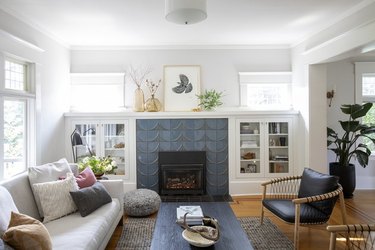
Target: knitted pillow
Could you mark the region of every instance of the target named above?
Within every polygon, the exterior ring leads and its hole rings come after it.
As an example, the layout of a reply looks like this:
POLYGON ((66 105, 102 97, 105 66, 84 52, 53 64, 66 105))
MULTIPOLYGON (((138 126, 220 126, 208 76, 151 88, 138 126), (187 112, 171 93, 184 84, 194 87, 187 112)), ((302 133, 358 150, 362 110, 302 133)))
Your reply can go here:
POLYGON ((77 184, 75 178, 72 173, 68 173, 66 179, 62 180, 49 182, 34 184, 34 190, 39 196, 44 216, 44 223, 64 216, 69 214, 73 212, 77 209, 69 193, 71 191, 76 191, 79 189, 77 184))

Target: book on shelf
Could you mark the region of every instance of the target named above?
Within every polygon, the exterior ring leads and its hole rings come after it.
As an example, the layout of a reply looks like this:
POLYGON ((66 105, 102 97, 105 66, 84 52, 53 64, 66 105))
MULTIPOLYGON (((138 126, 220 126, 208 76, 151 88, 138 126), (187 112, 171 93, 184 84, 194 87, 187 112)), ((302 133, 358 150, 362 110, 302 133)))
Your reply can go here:
POLYGON ((183 223, 184 219, 184 216, 187 212, 186 219, 187 224, 192 225, 201 225, 202 223, 203 216, 203 212, 200 206, 180 206, 178 207, 177 208, 177 222, 182 223, 183 223))

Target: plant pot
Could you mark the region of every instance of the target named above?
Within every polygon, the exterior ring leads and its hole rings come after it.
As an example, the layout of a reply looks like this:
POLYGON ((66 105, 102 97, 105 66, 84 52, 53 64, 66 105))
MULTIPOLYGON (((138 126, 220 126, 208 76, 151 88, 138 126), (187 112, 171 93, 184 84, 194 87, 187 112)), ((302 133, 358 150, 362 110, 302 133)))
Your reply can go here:
POLYGON ((347 166, 343 166, 336 162, 333 162, 329 164, 330 169, 330 175, 334 175, 339 177, 339 182, 343 188, 343 193, 345 198, 351 198, 353 197, 353 193, 355 189, 356 185, 356 179, 355 166, 354 164, 350 164, 347 166))

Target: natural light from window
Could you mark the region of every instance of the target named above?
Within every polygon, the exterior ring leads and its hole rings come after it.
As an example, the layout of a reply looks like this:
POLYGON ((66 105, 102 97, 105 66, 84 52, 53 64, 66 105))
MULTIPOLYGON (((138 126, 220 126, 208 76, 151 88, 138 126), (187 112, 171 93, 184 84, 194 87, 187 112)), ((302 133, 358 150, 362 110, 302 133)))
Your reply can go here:
POLYGON ((26 76, 26 65, 20 63, 7 60, 5 62, 5 87, 6 89, 19 90, 25 90, 26 76))

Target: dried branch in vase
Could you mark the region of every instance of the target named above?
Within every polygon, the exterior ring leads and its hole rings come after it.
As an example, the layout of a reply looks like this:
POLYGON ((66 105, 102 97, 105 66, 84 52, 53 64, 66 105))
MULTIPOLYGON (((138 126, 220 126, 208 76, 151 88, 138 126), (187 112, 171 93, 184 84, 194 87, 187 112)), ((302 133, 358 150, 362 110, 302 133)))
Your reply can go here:
POLYGON ((150 66, 146 67, 140 67, 137 69, 136 69, 131 65, 130 64, 128 71, 127 69, 127 74, 131 79, 137 86, 139 88, 140 88, 146 77, 152 70, 150 66))
POLYGON ((161 81, 161 78, 158 83, 154 83, 152 80, 148 80, 147 78, 146 83, 146 85, 148 88, 152 96, 156 93, 157 90, 160 85, 161 81))

